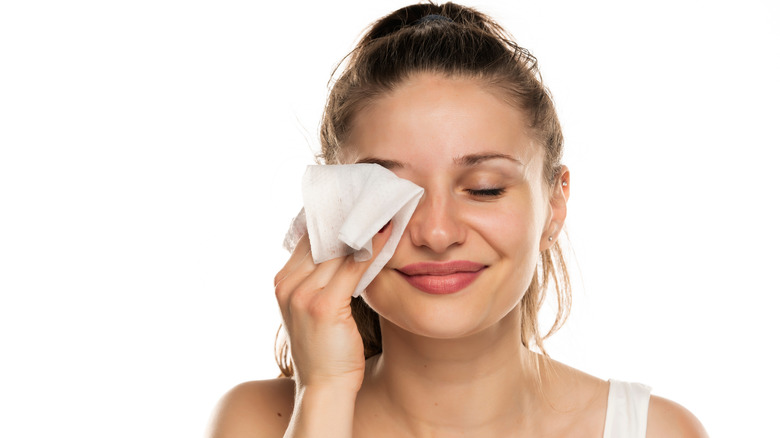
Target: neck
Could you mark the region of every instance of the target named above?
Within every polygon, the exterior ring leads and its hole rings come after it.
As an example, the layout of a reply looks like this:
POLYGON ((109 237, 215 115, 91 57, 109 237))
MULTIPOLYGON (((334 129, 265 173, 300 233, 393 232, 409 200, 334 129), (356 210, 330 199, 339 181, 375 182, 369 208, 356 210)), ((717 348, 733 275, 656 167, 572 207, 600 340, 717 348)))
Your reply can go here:
POLYGON ((393 416, 418 436, 426 435, 427 431, 445 429, 496 432, 503 427, 516 427, 519 415, 530 414, 540 398, 538 368, 543 361, 537 362, 537 355, 521 345, 519 306, 495 325, 466 337, 455 339, 435 339, 418 336, 404 330, 381 318, 383 353, 368 361, 366 376, 361 392, 378 403, 367 405, 393 416))

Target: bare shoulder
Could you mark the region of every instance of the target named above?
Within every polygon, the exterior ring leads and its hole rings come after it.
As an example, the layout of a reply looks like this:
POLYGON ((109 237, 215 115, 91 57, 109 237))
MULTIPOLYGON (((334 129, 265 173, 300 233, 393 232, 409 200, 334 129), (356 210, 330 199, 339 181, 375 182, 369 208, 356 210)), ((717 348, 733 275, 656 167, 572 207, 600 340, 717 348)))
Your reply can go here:
POLYGON ((246 382, 238 385, 226 393, 218 403, 206 436, 210 438, 278 437, 283 437, 293 411, 294 401, 295 383, 292 379, 286 378, 276 379, 246 382))
POLYGON ((555 419, 547 422, 554 426, 543 435, 548 436, 599 436, 603 435, 609 389, 609 382, 551 359, 544 359, 544 365, 541 367, 544 385, 544 396, 555 413, 555 419))
POLYGON ((651 396, 648 409, 647 438, 706 438, 708 436, 702 424, 692 413, 682 406, 670 400, 661 397, 651 396))

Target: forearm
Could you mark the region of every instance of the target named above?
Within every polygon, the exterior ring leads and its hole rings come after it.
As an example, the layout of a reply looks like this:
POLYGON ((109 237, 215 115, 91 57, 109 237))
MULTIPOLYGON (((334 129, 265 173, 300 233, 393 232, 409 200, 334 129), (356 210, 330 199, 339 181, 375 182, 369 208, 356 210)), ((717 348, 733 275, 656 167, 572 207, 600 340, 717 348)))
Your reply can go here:
POLYGON ((341 388, 334 389, 330 388, 313 388, 299 387, 296 395, 294 411, 284 438, 352 438, 352 433, 356 394, 350 391, 346 391, 341 388))

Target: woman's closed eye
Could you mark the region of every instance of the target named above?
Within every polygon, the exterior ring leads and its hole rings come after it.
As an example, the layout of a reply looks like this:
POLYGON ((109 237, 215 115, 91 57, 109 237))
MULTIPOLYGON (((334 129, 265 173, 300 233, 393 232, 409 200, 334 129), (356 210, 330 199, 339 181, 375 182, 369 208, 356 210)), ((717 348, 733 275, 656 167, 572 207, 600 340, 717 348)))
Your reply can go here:
POLYGON ((491 198, 500 196, 504 193, 506 189, 502 187, 495 187, 491 188, 469 189, 466 189, 466 191, 469 195, 477 197, 491 198))

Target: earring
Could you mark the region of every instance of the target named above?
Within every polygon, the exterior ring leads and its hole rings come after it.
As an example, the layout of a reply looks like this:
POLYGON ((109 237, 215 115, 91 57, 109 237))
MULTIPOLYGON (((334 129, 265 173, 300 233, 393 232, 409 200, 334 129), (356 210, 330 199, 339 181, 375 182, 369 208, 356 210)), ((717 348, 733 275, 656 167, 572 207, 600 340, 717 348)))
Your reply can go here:
POLYGON ((548 241, 552 241, 553 239, 553 237, 552 236, 548 236, 548 241))
POLYGON ((563 181, 562 184, 563 187, 567 187, 568 186, 568 182, 567 181, 563 181))

